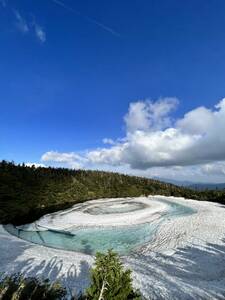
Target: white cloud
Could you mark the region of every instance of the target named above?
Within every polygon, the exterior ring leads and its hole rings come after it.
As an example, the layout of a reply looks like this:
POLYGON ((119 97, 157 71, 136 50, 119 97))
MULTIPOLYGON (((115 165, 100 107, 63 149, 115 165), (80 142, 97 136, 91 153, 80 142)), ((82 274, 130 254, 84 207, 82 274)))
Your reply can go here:
MULTIPOLYGON (((134 173, 150 174, 154 171, 162 174, 172 170, 174 175, 182 174, 183 178, 187 175, 188 177, 197 176, 203 178, 214 175, 218 178, 225 175, 225 135, 223 134, 225 130, 225 99, 221 100, 212 110, 205 107, 199 107, 185 114, 183 118, 175 121, 170 114, 176 107, 179 101, 175 98, 166 98, 153 102, 148 100, 135 102, 130 104, 128 112, 124 118, 127 130, 126 135, 123 139, 119 139, 115 142, 107 139, 103 140, 111 146, 87 151, 82 155, 78 155, 74 152, 70 153, 57 153, 56 158, 53 154, 49 160, 59 162, 61 159, 69 165, 78 163, 82 166, 107 166, 112 168, 116 167, 123 168, 134 173)), ((56 152, 48 152, 41 157, 44 159, 47 154, 56 152)))
POLYGON ((112 139, 108 138, 105 138, 101 141, 105 144, 114 145, 115 143, 112 139))
POLYGON ((34 25, 34 29, 36 36, 40 41, 42 43, 44 43, 46 40, 46 34, 42 27, 35 22, 34 25))
POLYGON ((171 118, 167 115, 178 106, 178 99, 174 98, 164 98, 157 101, 153 102, 149 100, 134 102, 130 104, 128 113, 125 115, 124 120, 126 124, 127 130, 129 132, 133 132, 137 130, 150 131, 159 129, 163 129, 171 124, 171 118))
POLYGON ((36 168, 41 167, 45 168, 46 166, 46 165, 38 163, 34 163, 28 162, 24 164, 29 167, 35 166, 34 167, 36 168))
MULTIPOLYGON (((203 164, 219 160, 225 160, 225 136, 221 134, 225 129, 225 102, 223 99, 212 111, 202 107, 194 110, 186 114, 183 118, 179 120, 172 126, 164 128, 167 124, 171 123, 171 118, 165 113, 150 113, 150 109, 142 109, 149 106, 149 102, 145 103, 141 101, 141 110, 139 105, 132 104, 131 109, 126 116, 125 120, 129 124, 125 141, 109 148, 97 149, 88 153, 87 158, 92 162, 111 164, 128 164, 131 168, 138 169, 146 169, 158 166, 194 165, 199 164, 203 164), (141 127, 142 122, 139 120, 143 120, 143 126, 141 127), (135 122, 130 122, 130 120, 135 120, 135 122)), ((158 105, 163 107, 163 99, 154 104, 156 108, 158 105)), ((165 106, 167 107, 167 100, 165 100, 165 106)), ((170 108, 164 111, 168 113, 170 108)))
MULTIPOLYGON (((43 28, 36 22, 34 17, 33 16, 33 21, 29 21, 24 17, 21 14, 18 10, 13 10, 16 20, 16 26, 18 30, 24 34, 35 34, 35 35, 40 42, 43 43, 46 41, 46 34, 43 28)), ((1 0, 3 1, 5 0, 1 0)))
POLYGON ((200 107, 193 110, 191 111, 186 114, 185 115, 183 119, 178 120, 176 126, 181 129, 184 132, 192 134, 203 134, 208 132, 212 126, 214 121, 214 119, 212 111, 204 107, 200 107))
POLYGON ((82 167, 82 164, 85 160, 86 159, 77 154, 73 152, 67 153, 62 153, 55 151, 49 151, 42 155, 41 160, 45 162, 52 162, 61 163, 73 168, 77 168, 77 169, 82 167))
POLYGON ((206 164, 202 166, 201 165, 202 172, 204 172, 206 174, 210 175, 225 176, 225 162, 221 161, 223 162, 218 162, 206 164))
POLYGON ((16 18, 16 25, 19 31, 25 34, 26 33, 28 33, 30 29, 29 30, 29 26, 27 22, 21 15, 19 12, 20 11, 14 10, 14 14, 16 18))

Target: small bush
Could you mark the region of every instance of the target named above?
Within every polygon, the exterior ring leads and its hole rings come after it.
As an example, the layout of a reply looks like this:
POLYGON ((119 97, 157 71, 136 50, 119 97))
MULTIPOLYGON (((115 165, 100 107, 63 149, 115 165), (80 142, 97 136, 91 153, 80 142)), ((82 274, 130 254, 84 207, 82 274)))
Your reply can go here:
POLYGON ((119 258, 118 254, 110 250, 105 254, 101 253, 97 253, 94 267, 91 270, 91 283, 84 294, 76 297, 69 296, 65 288, 58 282, 51 283, 48 279, 44 280, 32 277, 26 279, 22 274, 17 274, 10 276, 0 276, 0 300, 61 300, 65 299, 78 300, 138 300, 142 299, 139 292, 134 290, 132 285, 131 270, 124 268, 119 258))
POLYGON ((91 284, 89 288, 87 288, 84 299, 91 300, 137 300, 141 299, 140 294, 133 289, 132 285, 131 270, 127 269, 125 270, 119 258, 118 254, 110 250, 106 254, 98 253, 96 255, 95 266, 91 270, 91 284))
POLYGON ((0 300, 40 300, 44 299, 53 300, 57 300, 66 299, 66 289, 62 287, 59 282, 51 283, 48 279, 42 280, 35 278, 25 278, 19 274, 14 274, 16 275, 3 277, 0 283, 0 300))

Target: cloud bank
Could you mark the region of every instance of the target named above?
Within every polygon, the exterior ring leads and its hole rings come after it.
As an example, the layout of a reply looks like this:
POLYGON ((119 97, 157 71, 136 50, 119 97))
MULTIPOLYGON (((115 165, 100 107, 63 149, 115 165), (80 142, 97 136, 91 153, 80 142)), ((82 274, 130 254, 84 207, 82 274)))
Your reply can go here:
POLYGON ((220 100, 215 107, 211 109, 202 106, 188 112, 181 118, 176 120, 172 118, 173 111, 177 108, 179 101, 175 98, 164 98, 156 101, 142 100, 131 103, 127 113, 124 117, 124 121, 126 126, 126 135, 121 139, 114 141, 106 138, 103 140, 109 146, 87 151, 82 155, 73 152, 71 153, 61 153, 54 151, 47 152, 42 157, 42 161, 49 162, 60 162, 65 163, 69 166, 89 167, 94 166, 118 167, 128 169, 134 173, 139 173, 146 174, 146 170, 161 170, 166 168, 178 174, 185 171, 191 176, 202 173, 210 175, 225 176, 225 134, 223 134, 225 129, 225 99, 220 100))

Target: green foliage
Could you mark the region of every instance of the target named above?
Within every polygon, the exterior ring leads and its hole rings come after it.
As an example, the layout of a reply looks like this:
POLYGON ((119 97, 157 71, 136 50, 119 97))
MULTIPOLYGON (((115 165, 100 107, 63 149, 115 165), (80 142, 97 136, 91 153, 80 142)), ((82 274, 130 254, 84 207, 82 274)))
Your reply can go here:
POLYGON ((42 281, 42 280, 35 278, 25 278, 19 274, 15 274, 17 275, 3 277, 0 283, 0 299, 3 300, 46 300, 59 300, 66 299, 66 289, 62 287, 60 283, 56 282, 51 284, 48 279, 42 281))
POLYGON ((132 286, 131 271, 129 270, 125 270, 119 258, 118 254, 110 250, 106 254, 98 253, 96 255, 95 265, 91 272, 91 285, 86 291, 85 295, 87 300, 125 300, 130 299, 137 300, 141 298, 138 292, 134 291, 132 286))
POLYGON ((169 196, 174 196, 225 203, 225 191, 207 191, 201 192, 150 179, 109 172, 97 171, 74 170, 59 168, 42 168, 28 167, 24 165, 16 165, 11 162, 2 161, 0 164, 0 223, 11 223, 18 225, 32 222, 44 215, 62 209, 68 208, 77 203, 92 199, 103 198, 126 197, 134 197, 144 195, 155 195, 159 194, 169 196))
POLYGON ((105 254, 101 253, 97 253, 94 267, 91 270, 91 284, 86 290, 85 294, 77 297, 70 297, 64 287, 58 282, 50 283, 49 279, 43 280, 32 277, 26 278, 20 274, 16 274, 11 276, 1 276, 0 281, 0 300, 62 300, 66 299, 77 300, 140 300, 142 299, 139 292, 134 290, 132 286, 131 270, 124 268, 119 258, 118 254, 110 250, 105 254))

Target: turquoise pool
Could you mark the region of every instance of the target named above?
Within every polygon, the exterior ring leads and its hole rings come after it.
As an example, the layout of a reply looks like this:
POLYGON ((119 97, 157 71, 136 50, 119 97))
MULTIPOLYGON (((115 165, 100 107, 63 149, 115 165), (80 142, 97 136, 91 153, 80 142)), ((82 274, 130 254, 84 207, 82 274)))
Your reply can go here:
MULTIPOLYGON (((79 252, 87 254, 94 254, 98 251, 105 251, 112 248, 121 255, 127 255, 138 250, 143 244, 151 242, 157 229, 166 218, 173 218, 181 216, 188 215, 195 213, 193 209, 185 205, 178 204, 167 200, 158 200, 159 201, 167 205, 168 209, 155 221, 145 223, 136 225, 117 226, 115 227, 104 226, 98 227, 96 226, 79 228, 75 226, 71 227, 69 231, 48 229, 44 230, 38 230, 29 231, 25 229, 16 227, 10 224, 3 226, 10 233, 24 240, 49 247, 79 252)), ((95 206, 88 207, 82 212, 93 214, 111 214, 120 212, 122 213, 136 210, 145 209, 144 205, 139 203, 133 202, 129 208, 128 199, 124 204, 116 205, 106 205, 106 210, 102 211, 101 207, 95 206)))

